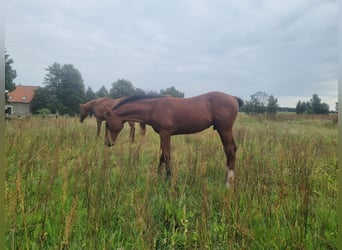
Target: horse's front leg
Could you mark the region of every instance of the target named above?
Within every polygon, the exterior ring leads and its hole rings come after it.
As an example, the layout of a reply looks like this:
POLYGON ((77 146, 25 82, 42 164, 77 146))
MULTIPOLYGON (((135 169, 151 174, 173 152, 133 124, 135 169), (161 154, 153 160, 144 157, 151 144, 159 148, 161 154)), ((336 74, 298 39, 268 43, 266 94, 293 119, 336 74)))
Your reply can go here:
POLYGON ((97 125, 97 137, 101 136, 100 135, 100 131, 102 122, 102 120, 101 120, 97 118, 96 117, 97 125))
POLYGON ((141 136, 144 136, 146 133, 146 124, 144 123, 139 123, 141 132, 141 136))
POLYGON ((113 146, 113 142, 112 144, 111 139, 110 136, 111 138, 111 133, 108 129, 106 125, 105 132, 105 145, 109 147, 113 146))
POLYGON ((166 175, 166 176, 168 179, 171 175, 171 171, 170 154, 170 134, 168 133, 162 133, 164 132, 160 133, 160 144, 162 152, 160 158, 160 160, 158 168, 158 172, 159 176, 161 173, 162 164, 165 163, 166 175))

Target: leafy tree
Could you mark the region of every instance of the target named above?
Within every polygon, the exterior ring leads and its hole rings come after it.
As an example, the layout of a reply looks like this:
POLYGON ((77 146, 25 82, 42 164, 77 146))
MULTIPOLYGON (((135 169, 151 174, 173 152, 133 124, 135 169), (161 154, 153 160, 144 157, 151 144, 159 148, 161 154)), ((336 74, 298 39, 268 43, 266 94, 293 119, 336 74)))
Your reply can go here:
POLYGON ((92 87, 88 87, 86 92, 85 95, 85 102, 87 102, 91 100, 96 99, 96 95, 91 88, 92 87))
POLYGON ((134 95, 135 91, 135 89, 133 85, 130 81, 123 79, 119 79, 115 82, 113 82, 112 87, 109 92, 109 96, 112 98, 117 98, 125 96, 130 96, 134 95))
POLYGON ((15 85, 14 80, 17 76, 16 70, 13 69, 11 64, 15 63, 14 62, 7 53, 6 55, 5 53, 5 88, 6 92, 5 96, 6 104, 8 100, 7 91, 9 91, 9 92, 14 90, 16 86, 15 85))
POLYGON ((317 94, 313 94, 312 100, 311 98, 309 102, 304 102, 298 101, 297 105, 296 106, 296 113, 299 114, 305 113, 306 114, 325 114, 329 113, 329 105, 325 103, 322 103, 321 100, 317 94))
POLYGON ((278 101, 276 97, 275 99, 273 95, 270 95, 268 100, 267 109, 267 113, 270 114, 276 114, 278 109, 278 105, 277 103, 278 101))
POLYGON ((50 105, 49 104, 51 97, 49 96, 50 94, 47 88, 43 87, 37 87, 39 88, 35 90, 35 94, 31 102, 31 105, 33 113, 39 113, 39 110, 46 108, 50 105))
POLYGON ((177 97, 184 98, 184 92, 181 92, 178 90, 173 86, 171 87, 170 87, 164 90, 162 90, 164 89, 160 90, 160 94, 163 95, 167 95, 177 97))
POLYGON ((46 108, 42 108, 44 109, 41 109, 37 111, 38 113, 39 114, 44 117, 50 114, 51 114, 50 110, 46 108))
POLYGON ((49 93, 49 106, 54 106, 49 109, 53 112, 54 108, 61 114, 65 114, 74 115, 78 112, 79 108, 79 103, 83 103, 85 99, 85 89, 82 77, 79 71, 71 64, 62 65, 55 63, 46 69, 48 72, 45 77, 44 83, 49 93))
POLYGON ((50 113, 57 114, 66 114, 65 109, 66 111, 66 107, 64 107, 62 103, 54 96, 53 96, 49 98, 49 103, 48 101, 47 108, 52 112, 50 113))
POLYGON ((307 108, 307 104, 308 103, 302 102, 299 100, 296 106, 296 112, 297 114, 301 114, 304 113, 307 108))
POLYGON ((139 88, 136 88, 134 92, 134 95, 145 95, 146 94, 145 91, 139 88))
POLYGON ((251 96, 251 99, 258 103, 262 106, 266 106, 266 103, 269 97, 269 96, 266 92, 260 91, 257 92, 251 96))
POLYGON ((95 94, 96 98, 108 97, 109 95, 108 91, 107 90, 103 85, 95 94))
POLYGON ((33 98, 31 103, 32 107, 32 112, 35 114, 39 114, 39 110, 40 110, 45 108, 50 110, 50 112, 56 114, 60 113, 62 112, 60 111, 65 109, 62 104, 56 97, 57 96, 53 96, 47 87, 38 87, 33 98))
POLYGON ((268 93, 259 91, 252 95, 251 96, 251 100, 246 102, 243 108, 243 112, 244 110, 247 114, 251 114, 264 113, 266 110, 266 102, 268 99, 268 93))
POLYGON ((310 102, 312 109, 315 114, 328 114, 329 112, 329 105, 325 103, 322 103, 321 100, 317 94, 313 94, 313 96, 310 102))

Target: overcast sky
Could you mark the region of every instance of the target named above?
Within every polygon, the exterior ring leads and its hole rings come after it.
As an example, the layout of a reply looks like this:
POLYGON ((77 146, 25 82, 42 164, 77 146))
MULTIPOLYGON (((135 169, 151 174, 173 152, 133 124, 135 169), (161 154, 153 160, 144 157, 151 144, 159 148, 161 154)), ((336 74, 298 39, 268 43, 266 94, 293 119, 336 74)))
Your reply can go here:
POLYGON ((16 84, 42 86, 47 67, 56 62, 62 64, 72 64, 81 72, 86 88, 90 86, 95 93, 102 86, 110 89, 114 80, 123 79, 131 81, 135 87, 145 90, 159 90, 174 86, 188 97, 216 90, 239 96, 245 100, 258 91, 263 91, 278 98, 280 106, 296 107, 298 100, 307 101, 315 93, 334 110, 338 95, 337 91, 338 45, 337 33, 338 27, 338 0, 283 0, 175 0, 171 1, 151 0, 107 0, 103 1, 71 0, 54 1, 40 0, 13 0, 7 2, 5 43, 6 51, 14 61, 13 67, 17 72, 16 84))

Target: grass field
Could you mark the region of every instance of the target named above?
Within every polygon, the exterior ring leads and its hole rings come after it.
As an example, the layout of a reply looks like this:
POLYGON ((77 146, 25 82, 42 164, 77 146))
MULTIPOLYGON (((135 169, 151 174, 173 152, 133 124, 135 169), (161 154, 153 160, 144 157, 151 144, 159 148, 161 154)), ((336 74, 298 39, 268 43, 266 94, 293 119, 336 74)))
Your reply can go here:
POLYGON ((237 154, 235 192, 227 191, 224 184, 225 163, 223 149, 217 133, 211 128, 195 135, 173 136, 171 156, 173 175, 169 181, 156 173, 159 159, 159 136, 148 126, 146 135, 143 139, 136 130, 136 143, 130 144, 128 139, 129 129, 126 125, 113 148, 105 148, 103 136, 97 140, 95 119, 88 119, 81 125, 77 118, 33 118, 6 122, 6 232, 5 239, 7 249, 312 249, 337 249, 337 125, 330 116, 317 117, 280 114, 273 118, 249 116, 241 113, 235 123, 234 134, 238 149, 237 154))

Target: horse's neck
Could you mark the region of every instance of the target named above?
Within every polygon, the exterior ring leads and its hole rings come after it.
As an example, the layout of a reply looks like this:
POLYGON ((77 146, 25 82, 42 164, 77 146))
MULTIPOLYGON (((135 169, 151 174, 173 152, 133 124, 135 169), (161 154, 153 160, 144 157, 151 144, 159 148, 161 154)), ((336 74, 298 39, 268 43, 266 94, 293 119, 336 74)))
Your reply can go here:
POLYGON ((88 103, 84 104, 84 107, 87 112, 92 111, 94 111, 94 108, 98 102, 97 98, 96 100, 89 101, 88 103))
POLYGON ((93 111, 92 110, 92 106, 88 103, 87 103, 83 105, 84 110, 87 112, 93 111))
POLYGON ((153 105, 154 104, 144 103, 143 104, 125 105, 121 107, 116 110, 117 115, 123 120, 130 120, 138 122, 148 122, 147 118, 148 119, 150 111, 153 105))

